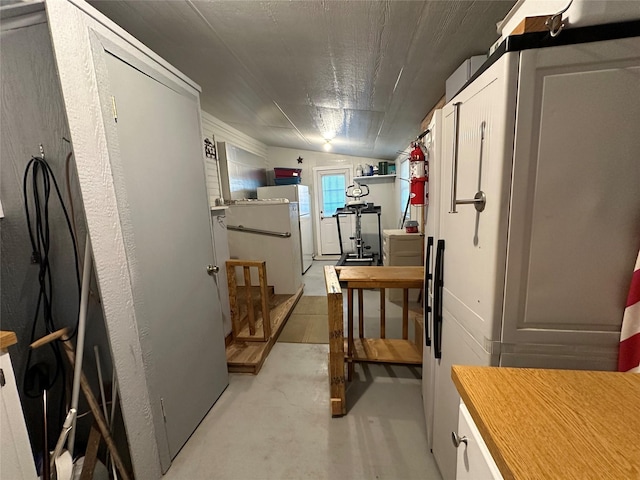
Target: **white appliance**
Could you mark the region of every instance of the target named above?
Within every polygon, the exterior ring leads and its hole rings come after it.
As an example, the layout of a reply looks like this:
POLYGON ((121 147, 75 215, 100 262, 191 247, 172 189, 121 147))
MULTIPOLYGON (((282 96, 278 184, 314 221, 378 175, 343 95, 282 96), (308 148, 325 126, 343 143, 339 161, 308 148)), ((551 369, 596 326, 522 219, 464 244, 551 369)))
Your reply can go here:
POLYGON ((432 237, 434 254, 426 256, 426 286, 429 300, 426 319, 431 345, 426 350, 424 377, 425 409, 434 457, 445 480, 456 478, 456 451, 450 435, 457 428, 459 397, 450 376, 453 364, 520 367, 612 370, 616 368, 620 327, 631 270, 636 258, 640 233, 640 161, 640 137, 637 133, 640 116, 640 37, 507 52, 442 109, 441 161, 431 162, 427 243, 432 237))
POLYGON ((313 230, 311 218, 309 187, 305 185, 285 185, 283 186, 277 186, 259 187, 257 190, 258 199, 287 199, 292 202, 297 202, 299 205, 299 226, 300 236, 301 270, 303 274, 311 267, 313 260, 314 247, 313 240, 313 230))
MULTIPOLYGON (((301 261, 299 253, 300 237, 298 204, 283 199, 279 200, 246 200, 238 201, 230 205, 227 211, 227 223, 229 252, 232 259, 249 260, 266 260, 267 283, 274 286, 275 294, 295 294, 302 284, 301 261)), ((242 275, 238 275, 238 280, 243 279, 242 275)))

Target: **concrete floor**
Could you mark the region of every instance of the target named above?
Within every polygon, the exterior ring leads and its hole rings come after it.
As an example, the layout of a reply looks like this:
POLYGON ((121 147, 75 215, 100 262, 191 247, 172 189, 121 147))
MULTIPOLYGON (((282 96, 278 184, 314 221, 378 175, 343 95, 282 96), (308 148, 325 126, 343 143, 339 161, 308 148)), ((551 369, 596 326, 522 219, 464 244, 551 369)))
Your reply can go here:
MULTIPOLYGON (((169 479, 354 479, 441 479, 440 475, 427 446, 421 395, 421 367, 357 365, 355 377, 347 389, 347 416, 332 419, 329 408, 327 361, 328 345, 276 343, 259 375, 231 374, 229 386, 178 455, 164 478, 169 479)), ((323 266, 332 262, 314 262, 313 267, 304 275, 305 295, 324 295, 323 266)), ((367 334, 373 337, 377 329, 378 291, 365 291, 365 313, 367 334)), ((388 304, 388 337, 399 330, 393 317, 399 317, 399 307, 388 304)))

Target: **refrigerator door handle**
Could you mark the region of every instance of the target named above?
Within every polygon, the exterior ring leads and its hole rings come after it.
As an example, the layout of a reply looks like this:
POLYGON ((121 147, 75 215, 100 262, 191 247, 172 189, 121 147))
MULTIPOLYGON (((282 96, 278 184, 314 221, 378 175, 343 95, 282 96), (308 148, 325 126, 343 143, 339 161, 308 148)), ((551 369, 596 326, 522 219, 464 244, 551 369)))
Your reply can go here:
POLYGON ((425 328, 425 346, 431 346, 431 331, 429 325, 429 320, 432 313, 432 308, 429 304, 429 287, 433 277, 431 269, 431 257, 434 241, 434 237, 430 236, 427 239, 424 270, 425 274, 424 287, 424 298, 425 298, 423 315, 425 328))
POLYGON ((443 323, 442 309, 444 273, 444 259, 445 241, 441 239, 437 242, 434 275, 434 290, 433 325, 433 350, 435 359, 441 358, 442 354, 442 321, 443 323))

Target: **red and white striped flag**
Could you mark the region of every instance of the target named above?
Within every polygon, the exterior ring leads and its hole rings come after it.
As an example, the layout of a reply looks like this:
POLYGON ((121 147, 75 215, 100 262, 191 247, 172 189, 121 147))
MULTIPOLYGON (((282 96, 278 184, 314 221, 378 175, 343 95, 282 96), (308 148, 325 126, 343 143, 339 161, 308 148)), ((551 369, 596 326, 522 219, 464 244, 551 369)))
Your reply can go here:
POLYGON ((635 266, 622 323, 618 365, 618 371, 625 372, 640 373, 640 252, 635 266))

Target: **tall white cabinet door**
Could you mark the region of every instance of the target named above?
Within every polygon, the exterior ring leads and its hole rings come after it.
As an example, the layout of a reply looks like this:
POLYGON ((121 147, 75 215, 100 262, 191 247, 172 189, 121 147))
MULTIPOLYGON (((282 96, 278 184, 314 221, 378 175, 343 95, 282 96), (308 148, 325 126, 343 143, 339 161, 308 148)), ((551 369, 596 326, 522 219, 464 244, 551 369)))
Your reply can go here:
POLYGON ((513 178, 513 196, 511 205, 503 341, 514 343, 598 346, 608 359, 602 363, 601 369, 615 368, 620 326, 631 274, 638 251, 640 230, 640 38, 618 40, 525 51, 521 55, 513 178))
POLYGON ((213 278, 207 274, 207 265, 214 263, 212 237, 201 147, 199 91, 196 85, 86 4, 56 0, 46 3, 53 44, 64 97, 100 291, 119 387, 135 476, 139 478, 159 478, 228 383, 221 311, 213 278))
POLYGON ((440 188, 442 135, 442 110, 436 110, 428 127, 431 132, 424 137, 424 143, 428 153, 429 167, 429 204, 427 208, 426 227, 426 239, 424 243, 425 275, 425 285, 424 292, 425 298, 423 315, 425 333, 423 337, 425 341, 423 348, 422 392, 427 434, 428 447, 432 449, 433 439, 434 397, 435 381, 435 364, 436 360, 432 351, 433 313, 433 288, 432 273, 434 268, 435 248, 438 239, 439 201, 438 189, 440 188))
POLYGON ((514 125, 517 71, 517 54, 510 53, 503 56, 443 108, 444 126, 440 202, 440 236, 446 243, 444 270, 443 306, 488 350, 487 341, 499 340, 507 235, 507 227, 514 125), (481 213, 469 204, 456 205, 457 214, 451 204, 453 187, 457 187, 457 199, 471 200, 481 190, 486 196, 486 207, 481 213), (453 172, 457 145, 457 175, 453 172))

